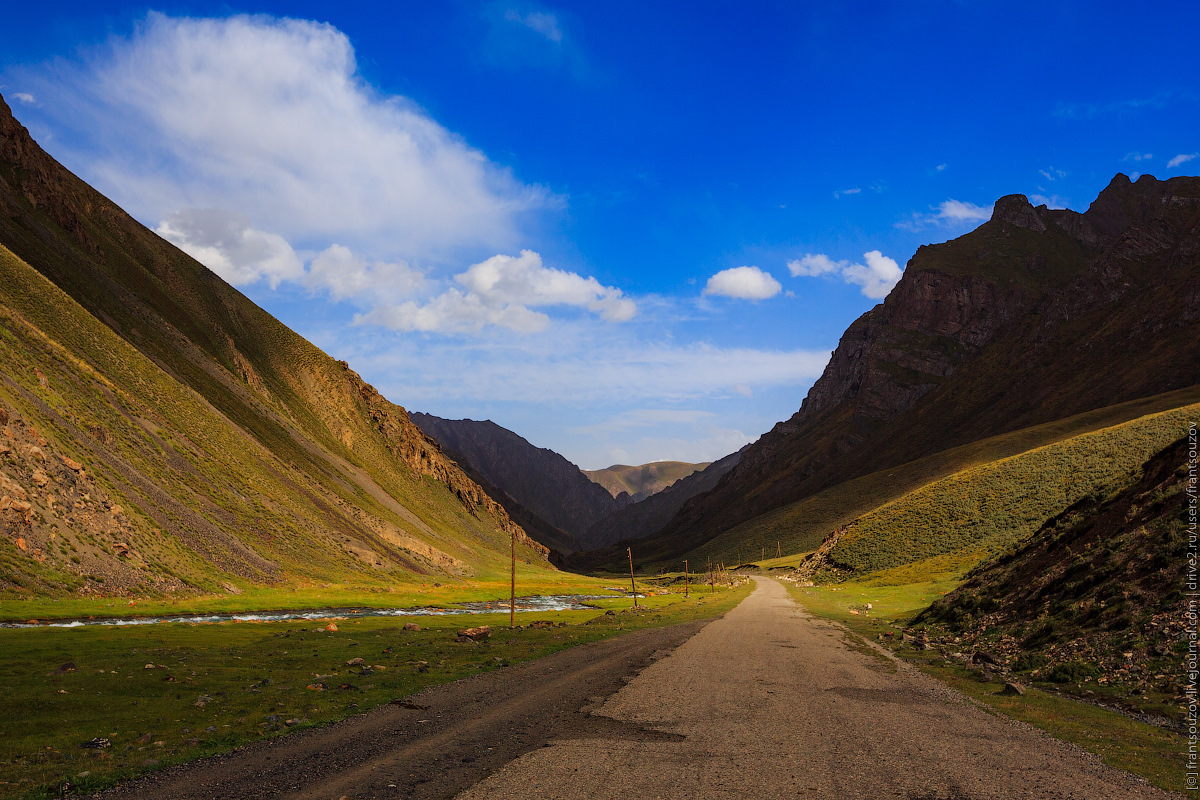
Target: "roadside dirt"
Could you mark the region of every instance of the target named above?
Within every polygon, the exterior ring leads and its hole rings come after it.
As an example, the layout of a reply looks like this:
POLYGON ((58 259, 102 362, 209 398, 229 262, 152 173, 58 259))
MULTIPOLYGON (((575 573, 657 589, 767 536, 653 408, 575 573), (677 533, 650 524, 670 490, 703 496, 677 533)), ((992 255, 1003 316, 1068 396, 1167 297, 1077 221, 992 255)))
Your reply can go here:
POLYGON ((554 741, 583 737, 632 742, 668 741, 680 738, 674 734, 642 729, 640 725, 589 715, 586 710, 620 689, 636 673, 679 646, 707 624, 703 621, 641 631, 568 649, 538 660, 433 688, 402 701, 331 725, 173 768, 95 795, 105 799, 132 798, 151 800, 242 800, 268 798, 337 800, 344 796, 356 800, 375 798, 449 798, 522 755, 554 741))

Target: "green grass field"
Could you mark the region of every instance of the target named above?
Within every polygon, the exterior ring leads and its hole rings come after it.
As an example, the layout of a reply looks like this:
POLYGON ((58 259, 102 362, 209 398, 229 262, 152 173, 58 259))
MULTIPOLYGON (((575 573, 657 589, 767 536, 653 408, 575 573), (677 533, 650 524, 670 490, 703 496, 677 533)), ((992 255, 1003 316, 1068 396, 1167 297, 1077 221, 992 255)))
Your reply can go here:
POLYGON ((80 791, 97 789, 153 769, 234 748, 245 743, 335 721, 435 685, 546 655, 564 648, 636 630, 717 616, 738 604, 751 590, 750 584, 704 592, 657 594, 638 600, 650 613, 605 615, 604 609, 629 609, 631 599, 597 600, 597 609, 518 615, 518 625, 544 619, 568 623, 565 627, 509 630, 507 613, 445 617, 340 619, 336 633, 326 630, 326 622, 164 624, 134 628, 0 629, 0 798, 56 797, 64 781, 80 791), (458 628, 490 624, 494 635, 484 643, 455 642, 458 628), (98 736, 112 743, 102 750, 79 747, 98 736), (403 631, 406 621, 418 622, 421 632, 403 631))

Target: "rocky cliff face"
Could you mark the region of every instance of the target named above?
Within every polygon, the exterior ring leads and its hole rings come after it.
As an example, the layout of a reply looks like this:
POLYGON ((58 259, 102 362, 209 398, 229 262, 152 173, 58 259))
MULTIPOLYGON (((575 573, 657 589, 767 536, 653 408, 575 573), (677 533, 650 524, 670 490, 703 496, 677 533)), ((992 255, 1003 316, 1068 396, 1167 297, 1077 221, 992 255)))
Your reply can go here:
POLYGON ((985 437, 1096 408, 1200 382, 1200 178, 1176 178, 1163 182, 1144 175, 1135 184, 1119 174, 1084 214, 1032 206, 1023 195, 1010 195, 997 201, 992 219, 973 232, 948 243, 920 248, 907 265, 905 275, 885 301, 852 323, 798 412, 763 436, 714 490, 688 503, 658 537, 666 550, 682 552, 747 519, 841 481, 985 437))

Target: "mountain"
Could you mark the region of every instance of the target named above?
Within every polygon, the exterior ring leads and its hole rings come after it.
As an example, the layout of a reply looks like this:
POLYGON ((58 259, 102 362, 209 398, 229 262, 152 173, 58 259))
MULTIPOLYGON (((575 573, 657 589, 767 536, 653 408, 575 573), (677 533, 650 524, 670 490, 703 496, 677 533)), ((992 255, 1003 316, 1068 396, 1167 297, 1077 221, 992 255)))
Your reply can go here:
POLYGON ((673 461, 661 461, 637 466, 616 464, 602 470, 582 471, 588 478, 604 487, 614 497, 618 499, 623 492, 634 502, 640 501, 666 488, 681 479, 704 469, 713 462, 696 463, 698 464, 673 461))
POLYGON ((576 466, 554 451, 536 447, 515 433, 490 421, 449 420, 423 413, 413 413, 412 420, 428 435, 436 441, 460 463, 467 465, 489 483, 550 526, 565 532, 570 538, 558 536, 556 543, 563 553, 590 548, 585 535, 590 526, 630 501, 615 498, 600 485, 592 481, 576 466))
POLYGON ((842 483, 977 441, 1120 403, 1200 383, 1200 178, 1180 177, 1161 182, 1146 174, 1134 182, 1118 174, 1084 213, 1032 206, 1022 194, 1003 197, 995 205, 992 218, 974 231, 947 243, 921 247, 886 300, 859 318, 847 329, 825 370, 795 415, 760 438, 713 490, 688 501, 665 528, 643 543, 661 559, 676 557, 741 524, 842 483))
POLYGON ((591 526, 584 536, 593 551, 568 560, 569 565, 583 568, 602 563, 613 556, 613 552, 604 552, 604 548, 609 548, 622 541, 643 539, 658 531, 671 520, 686 501, 715 487, 720 479, 738 463, 744 448, 680 479, 664 489, 639 501, 614 511, 591 526))
POLYGON ((1119 697, 1163 691, 1166 675, 1180 675, 1168 692, 1185 701, 1178 649, 1186 639, 1187 599, 1184 594, 1188 557, 1188 442, 1185 436, 1151 457, 1124 486, 1112 492, 1089 495, 1044 523, 1024 544, 972 571, 964 584, 933 604, 916 621, 949 631, 961 651, 984 650, 1032 679, 1060 683, 1085 683, 1102 692, 1104 683, 1112 686, 1119 697))
POLYGON ((423 576, 496 576, 506 571, 510 534, 520 539, 522 559, 548 569, 546 548, 532 541, 492 499, 412 423, 404 409, 388 401, 343 362, 335 361, 254 304, 199 263, 147 229, 44 153, 0 97, 0 474, 0 521, 7 546, 0 558, 0 590, 24 596, 236 592, 255 587, 340 582, 384 588, 423 576))

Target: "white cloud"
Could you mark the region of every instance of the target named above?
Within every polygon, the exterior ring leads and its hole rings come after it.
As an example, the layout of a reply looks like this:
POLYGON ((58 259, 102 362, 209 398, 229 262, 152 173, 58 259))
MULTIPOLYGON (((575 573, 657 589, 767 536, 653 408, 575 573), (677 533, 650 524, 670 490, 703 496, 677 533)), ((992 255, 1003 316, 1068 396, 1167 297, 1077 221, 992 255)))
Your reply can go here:
POLYGON ((36 103, 36 99, 33 94, 26 92, 14 92, 11 96, 20 102, 27 105, 33 105, 36 103))
POLYGON ((863 294, 869 298, 876 299, 883 299, 903 276, 903 270, 895 260, 885 256, 878 250, 873 250, 863 254, 864 264, 843 260, 836 261, 824 254, 807 254, 799 259, 787 262, 789 270, 794 277, 811 277, 835 274, 839 276, 847 283, 860 286, 863 294))
POLYGON ((1181 154, 1177 155, 1168 161, 1167 166, 1169 168, 1175 168, 1200 156, 1200 153, 1193 153, 1191 154, 1181 154))
POLYGON ((897 228, 913 231, 918 231, 931 226, 952 228, 974 223, 981 223, 990 219, 992 212, 992 206, 981 206, 968 202, 950 199, 944 201, 927 213, 914 212, 910 219, 896 223, 897 228))
POLYGON ((532 311, 531 307, 565 306, 583 308, 610 322, 625 322, 637 314, 637 305, 617 288, 604 286, 595 278, 544 266, 540 254, 524 249, 518 257, 498 255, 476 264, 453 278, 465 291, 453 287, 422 305, 409 301, 399 305, 382 306, 355 319, 360 323, 381 325, 397 330, 457 333, 479 333, 485 326, 495 326, 526 333, 544 330, 551 320, 546 314, 532 311))
POLYGON ((549 42, 560 43, 563 39, 563 34, 557 16, 552 13, 544 11, 530 11, 524 12, 514 9, 506 9, 504 16, 507 21, 516 23, 544 36, 549 42))
POLYGON ((781 284, 771 275, 755 266, 741 266, 720 271, 709 278, 702 294, 715 295, 757 301, 772 297, 779 293, 782 288, 781 284))
POLYGON ((698 410, 676 409, 630 409, 604 422, 573 428, 572 432, 602 435, 638 428, 655 427, 665 424, 693 424, 714 419, 718 416, 713 412, 698 410))
POLYGON ((1049 181, 1053 181, 1065 177, 1069 174, 1065 171, 1050 167, 1052 168, 1037 170, 1043 176, 1049 181))
POLYGON ((265 280, 275 289, 281 281, 303 279, 304 265, 282 236, 254 229, 249 220, 235 213, 220 209, 192 209, 173 213, 156 228, 157 233, 208 267, 232 285, 241 286, 265 280))
POLYGON ((865 265, 853 264, 843 270, 843 278, 849 283, 860 285, 863 295, 873 299, 883 299, 903 276, 903 271, 895 260, 885 256, 877 249, 864 254, 865 265))
POLYGON ((948 165, 947 163, 943 163, 936 166, 935 169, 938 172, 944 171, 947 167, 948 165))
POLYGON ((1125 161, 1141 162, 1142 161, 1152 160, 1154 156, 1152 154, 1137 152, 1130 152, 1122 159, 1125 161))
POLYGON ((380 261, 370 262, 354 253, 347 247, 337 244, 333 244, 313 259, 304 282, 313 290, 327 290, 334 301, 357 297, 368 297, 376 301, 394 300, 414 294, 423 288, 427 282, 424 275, 404 261, 389 263, 380 261))
POLYGON ((242 16, 219 19, 179 19, 151 13, 130 38, 117 38, 87 65, 48 67, 38 92, 47 107, 59 109, 61 126, 78 130, 93 149, 72 159, 86 167, 84 176, 141 219, 158 220, 185 208, 225 208, 252 220, 255 228, 280 234, 298 248, 322 249, 335 240, 359 252, 415 261, 457 258, 485 247, 494 250, 517 245, 523 214, 554 206, 559 201, 540 188, 523 185, 405 97, 381 95, 360 78, 351 41, 333 26, 309 21, 242 16))
POLYGON ((835 199, 840 199, 841 196, 846 195, 856 195, 861 193, 862 191, 861 187, 852 187, 854 188, 840 190, 833 192, 835 199))

